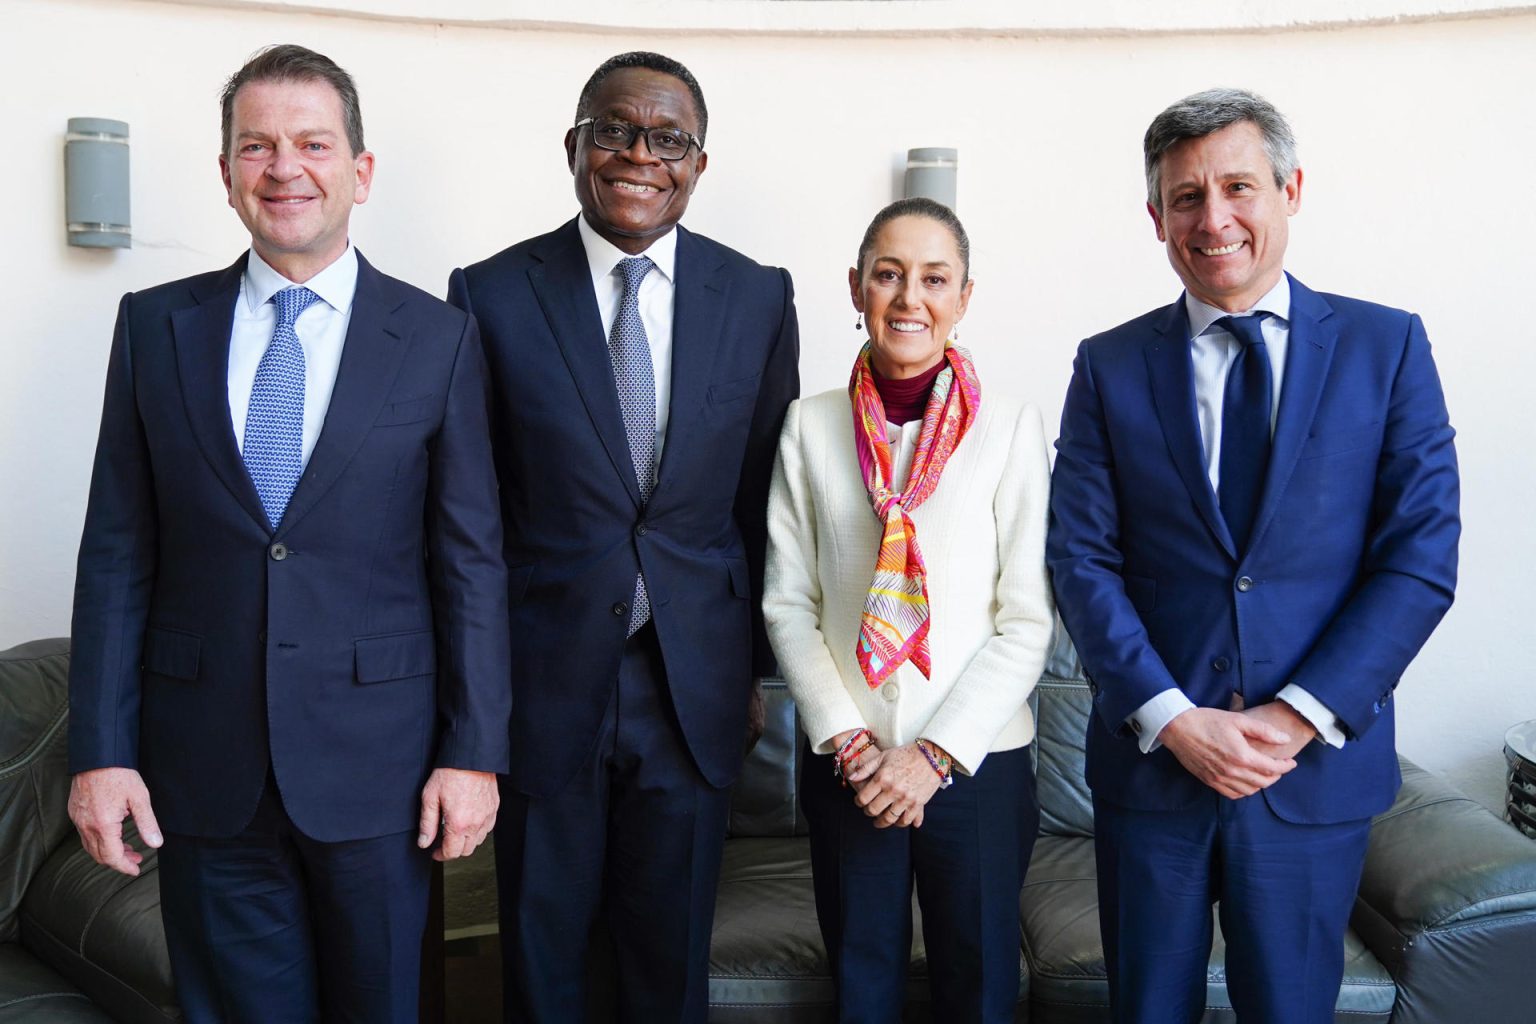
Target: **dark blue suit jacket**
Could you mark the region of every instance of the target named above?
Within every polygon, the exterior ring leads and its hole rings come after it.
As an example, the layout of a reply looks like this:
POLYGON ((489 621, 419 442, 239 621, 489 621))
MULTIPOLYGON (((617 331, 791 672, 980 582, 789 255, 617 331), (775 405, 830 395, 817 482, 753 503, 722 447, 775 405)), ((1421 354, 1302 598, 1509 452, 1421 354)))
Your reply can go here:
POLYGON ((798 392, 798 334, 789 275, 678 227, 669 421, 655 491, 642 507, 587 259, 575 220, 451 275, 450 301, 473 314, 482 326, 492 382, 494 440, 505 526, 513 647, 512 781, 522 792, 539 797, 561 789, 588 754, 618 676, 636 574, 643 567, 675 711, 698 769, 716 787, 731 783, 740 769, 749 688, 754 674, 772 674, 773 662, 761 623, 759 599, 766 531, 767 490, 784 410, 798 392))
POLYGON ((360 257, 356 295, 336 383, 321 434, 281 524, 272 532, 237 449, 228 405, 226 375, 233 315, 245 263, 126 296, 120 304, 77 577, 71 670, 70 770, 123 766, 141 770, 164 829, 199 836, 232 836, 251 819, 271 764, 291 820, 313 838, 333 842, 406 831, 418 822, 420 789, 433 766, 499 771, 507 764, 505 569, 487 427, 483 359, 474 320, 427 294, 377 272, 360 257))
POLYGON ((1459 531, 1457 465, 1443 396, 1422 323, 1406 312, 1310 290, 1293 279, 1290 338, 1270 463, 1248 551, 1236 552, 1204 468, 1183 299, 1082 343, 1066 401, 1054 477, 1048 556, 1059 606, 1093 686, 1095 713, 1089 724, 1087 777, 1097 796, 1136 809, 1185 807, 1207 790, 1164 747, 1144 756, 1123 721, 1141 704, 1167 687, 1180 687, 1197 706, 1226 708, 1235 690, 1251 705, 1270 701, 1287 682, 1306 688, 1338 716, 1349 739, 1342 751, 1312 742, 1297 756, 1297 767, 1263 792, 1274 813, 1296 823, 1330 823, 1364 818, 1388 808, 1398 785, 1391 698, 1399 677, 1453 601, 1459 531))

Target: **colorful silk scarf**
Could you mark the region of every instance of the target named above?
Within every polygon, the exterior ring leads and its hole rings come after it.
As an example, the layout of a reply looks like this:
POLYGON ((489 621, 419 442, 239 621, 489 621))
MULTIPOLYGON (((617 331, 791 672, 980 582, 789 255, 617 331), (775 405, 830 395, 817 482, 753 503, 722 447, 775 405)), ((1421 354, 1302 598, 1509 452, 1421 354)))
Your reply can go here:
POLYGON ((854 421, 855 445, 864 481, 875 514, 884 527, 873 578, 867 595, 856 646, 856 656, 870 689, 878 688, 901 663, 908 660, 929 678, 931 666, 928 642, 930 614, 925 567, 910 514, 933 493, 948 460, 975 419, 980 405, 979 382, 967 351, 949 343, 945 348, 948 365, 935 379, 904 492, 891 489, 892 461, 885 414, 870 368, 870 349, 867 342, 856 359, 849 386, 854 421))

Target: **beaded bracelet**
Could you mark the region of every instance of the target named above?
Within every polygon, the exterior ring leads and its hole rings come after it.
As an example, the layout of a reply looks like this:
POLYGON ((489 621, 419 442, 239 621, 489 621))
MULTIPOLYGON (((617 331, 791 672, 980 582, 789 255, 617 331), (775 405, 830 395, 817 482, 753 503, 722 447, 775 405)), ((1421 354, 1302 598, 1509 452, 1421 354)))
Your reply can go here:
POLYGON ((939 789, 945 789, 953 785, 952 770, 952 763, 948 755, 938 758, 930 751, 931 741, 920 739, 916 741, 916 745, 940 779, 939 789))
POLYGON ((842 786, 847 787, 847 775, 853 765, 863 753, 874 746, 873 735, 866 729, 859 729, 848 738, 839 748, 834 757, 834 774, 841 782, 842 786))
POLYGON ((845 753, 862 737, 868 737, 870 734, 868 728, 861 728, 852 732, 849 736, 837 750, 835 756, 839 761, 843 760, 845 753))
POLYGON ((837 761, 834 766, 834 774, 841 779, 843 786, 847 787, 847 775, 862 754, 874 746, 872 739, 866 738, 864 742, 856 748, 844 759, 837 761))

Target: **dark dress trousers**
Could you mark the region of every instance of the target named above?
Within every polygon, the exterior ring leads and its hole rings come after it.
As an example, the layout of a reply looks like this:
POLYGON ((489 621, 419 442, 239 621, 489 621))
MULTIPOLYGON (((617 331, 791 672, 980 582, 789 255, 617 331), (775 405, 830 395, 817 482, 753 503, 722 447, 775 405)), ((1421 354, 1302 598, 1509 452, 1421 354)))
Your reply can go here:
MULTIPOLYGON (((1206 473, 1196 415, 1187 320, 1183 299, 1082 343, 1066 400, 1054 479, 1048 556, 1059 606, 1091 682, 1095 711, 1087 736, 1087 773, 1100 813, 1101 907, 1107 954, 1137 978, 1152 952, 1187 945, 1203 973, 1211 915, 1158 906, 1174 887, 1139 875, 1127 857, 1156 858, 1176 833, 1209 849, 1217 832, 1212 894, 1223 896, 1223 915, 1245 910, 1244 883, 1267 891, 1276 917, 1232 918, 1227 935, 1234 1002, 1255 1021, 1330 1021, 1342 965, 1342 932, 1359 873, 1367 818, 1389 807, 1399 783, 1393 731, 1393 687, 1452 602, 1457 562, 1459 487, 1452 431, 1423 325, 1410 313, 1311 290, 1292 278, 1290 336, 1270 459, 1247 549, 1236 549, 1206 473), (1287 683, 1299 684, 1335 713, 1348 739, 1342 750, 1311 742, 1297 756, 1295 769, 1245 801, 1224 801, 1183 768, 1166 747, 1142 754, 1126 718, 1159 691, 1177 686, 1198 706, 1226 709, 1235 692, 1250 706, 1271 701, 1287 683), (1281 916, 1319 906, 1320 932, 1290 936, 1281 916), (1267 841, 1285 867, 1245 864, 1243 859, 1267 841)), ((1164 1008, 1145 1016, 1121 1002, 1122 1020, 1182 1020, 1177 998, 1142 993, 1164 1008)))
POLYGON ((198 1008, 196 994, 184 989, 190 1020, 215 1019, 303 1019, 326 992, 351 992, 348 1019, 393 1020, 415 1014, 414 976, 381 986, 368 974, 420 941, 427 871, 414 842, 421 787, 434 766, 501 772, 508 762, 506 580, 488 432, 483 358, 473 319, 374 269, 360 255, 355 299, 334 389, 321 433, 280 525, 272 530, 238 452, 229 409, 226 375, 233 317, 245 263, 129 295, 120 304, 77 576, 71 672, 70 770, 120 766, 140 769, 168 839, 162 858, 166 922, 173 946, 202 959, 226 938, 235 945, 219 965, 176 961, 179 981, 216 969, 250 990, 210 994, 235 1006, 198 1008), (257 884, 222 870, 242 858, 271 866, 288 906, 260 925, 293 929, 293 915, 315 914, 321 997, 300 964, 279 974, 241 973, 238 961, 303 957, 291 934, 275 936, 278 952, 220 930, 253 926, 209 908, 221 887, 257 884), (355 868, 276 862, 377 839, 391 851, 352 858, 355 868), (311 990, 292 1002, 295 978, 311 990), (399 921, 379 908, 401 906, 399 921))
POLYGON ((512 634, 512 754, 496 836, 510 1019, 569 1020, 585 996, 582 969, 589 929, 604 905, 618 950, 622 1003, 637 1019, 703 1019, 708 947, 728 788, 740 770, 751 678, 773 671, 758 604, 766 533, 766 498, 782 416, 798 390, 798 334, 789 275, 678 227, 669 420, 654 493, 642 506, 586 255, 575 220, 453 274, 449 301, 474 314, 484 332, 493 393, 493 436, 504 520, 512 634), (652 607, 652 622, 626 641, 636 574, 643 570, 652 607))

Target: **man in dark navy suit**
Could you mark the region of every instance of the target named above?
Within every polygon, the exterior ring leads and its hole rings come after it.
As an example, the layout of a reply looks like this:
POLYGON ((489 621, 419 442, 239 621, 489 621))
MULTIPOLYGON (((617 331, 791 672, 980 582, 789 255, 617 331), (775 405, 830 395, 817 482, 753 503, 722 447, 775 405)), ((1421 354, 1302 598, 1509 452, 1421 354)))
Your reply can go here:
POLYGON ((1302 179, 1290 128, 1270 103, 1239 90, 1212 90, 1177 102, 1153 120, 1145 141, 1149 212, 1186 291, 1176 302, 1082 343, 1063 412, 1048 551, 1059 606, 1092 683, 1087 772, 1094 796, 1100 915, 1116 1022, 1197 1022, 1204 1008, 1213 901, 1219 901, 1229 992, 1243 1024, 1321 1024, 1332 1020, 1344 963, 1343 938, 1361 872, 1371 816, 1388 808, 1400 783, 1393 739, 1393 687, 1453 600, 1459 532, 1457 466, 1445 404, 1422 322, 1407 312, 1311 290, 1283 270, 1289 219, 1300 207, 1302 179))
POLYGON ((348 243, 350 211, 367 198, 373 172, 352 78, 324 56, 296 46, 275 46, 255 55, 224 89, 222 171, 230 203, 251 233, 251 249, 227 269, 126 295, 120 305, 77 576, 71 672, 71 813, 87 849, 100 863, 136 875, 143 856, 123 842, 122 821, 131 814, 145 844, 158 848, 163 913, 179 1000, 188 1022, 414 1022, 430 860, 467 856, 492 828, 498 801, 494 775, 507 767, 506 588, 481 349, 471 317, 374 269, 348 243))
POLYGON ((620 1010, 627 1021, 704 1021, 707 1005, 707 957, 730 785, 739 773, 753 677, 773 669, 758 610, 769 478, 784 410, 798 392, 798 337, 790 277, 676 225, 706 164, 707 111, 699 85, 683 65, 657 54, 630 52, 602 64, 582 91, 564 147, 581 211, 575 220, 453 274, 449 298, 482 324, 492 379, 494 440, 505 524, 513 646, 512 764, 495 833, 508 1020, 555 1022, 583 1019, 589 933, 600 919, 616 945, 620 1010))

